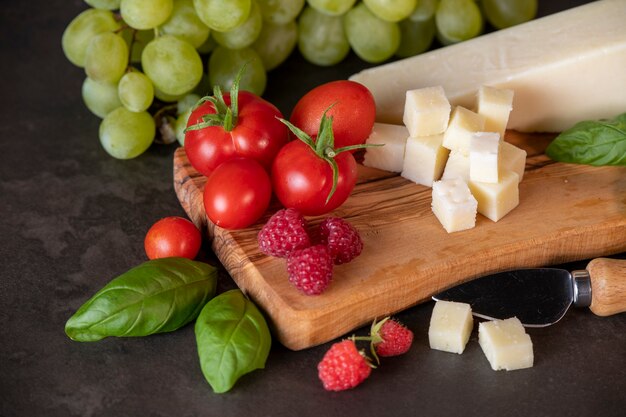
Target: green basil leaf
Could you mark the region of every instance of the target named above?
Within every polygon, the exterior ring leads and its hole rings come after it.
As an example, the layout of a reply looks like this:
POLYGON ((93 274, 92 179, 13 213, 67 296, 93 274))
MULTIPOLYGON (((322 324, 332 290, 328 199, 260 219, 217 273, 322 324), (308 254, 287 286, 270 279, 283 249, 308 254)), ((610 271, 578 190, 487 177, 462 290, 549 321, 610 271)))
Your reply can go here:
POLYGON ((66 324, 65 331, 70 338, 76 341, 97 341, 109 336, 127 337, 134 336, 144 336, 156 333, 174 331, 196 318, 207 300, 214 296, 216 288, 217 272, 215 268, 207 264, 183 258, 164 258, 145 262, 112 280, 76 311, 66 324))
POLYGON ((221 393, 229 391, 240 377, 256 369, 264 368, 271 345, 271 335, 265 319, 254 303, 247 299, 240 290, 230 290, 214 298, 205 305, 195 324, 195 332, 201 368, 204 375, 214 392, 221 393))
POLYGON ((626 166, 626 112, 612 120, 588 121, 580 122, 573 127, 561 133, 546 149, 546 153, 551 159, 562 162, 585 164, 597 166, 610 165, 617 165, 626 166))

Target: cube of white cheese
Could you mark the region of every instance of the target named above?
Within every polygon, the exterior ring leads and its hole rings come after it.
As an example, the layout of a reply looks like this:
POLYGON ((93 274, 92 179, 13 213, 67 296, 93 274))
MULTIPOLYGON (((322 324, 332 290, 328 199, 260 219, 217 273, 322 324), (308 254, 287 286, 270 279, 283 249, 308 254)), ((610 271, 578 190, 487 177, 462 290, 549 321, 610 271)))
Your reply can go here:
POLYGON ((513 90, 507 89, 502 89, 486 86, 481 86, 478 92, 477 103, 477 113, 485 116, 485 131, 490 132, 495 132, 499 133, 501 138, 504 138, 506 128, 512 108, 513 98, 513 90))
POLYGON ((469 155, 470 139, 472 134, 480 131, 484 131, 485 117, 463 107, 457 106, 452 113, 448 127, 444 133, 443 146, 451 150, 458 151, 466 155, 469 155))
POLYGON ((440 86, 436 86, 410 90, 406 92, 403 121, 409 131, 410 135, 416 137, 433 135, 443 133, 447 128, 450 116, 451 107, 445 94, 444 89, 440 86))
POLYGON ((469 180, 469 176, 470 162, 469 156, 462 153, 458 151, 451 151, 448 157, 444 171, 441 179, 450 179, 459 177, 467 181, 469 180))
POLYGON ((363 165, 391 172, 402 172, 406 142, 409 135, 405 126, 379 123, 375 123, 369 137, 368 137, 365 144, 381 144, 384 146, 374 146, 366 148, 364 156, 363 165))
POLYGON ((437 181, 433 183, 432 198, 432 211, 448 233, 470 229, 475 226, 477 208, 478 204, 476 198, 472 195, 466 182, 462 178, 456 178, 437 181))
POLYGON ((512 370, 528 368, 533 366, 534 359, 532 342, 519 319, 514 317, 504 320, 495 320, 487 322, 481 322, 479 325, 479 343, 493 370, 512 370))
POLYGON ((428 334, 430 347, 434 349, 448 352, 461 354, 464 350, 473 329, 473 319, 470 305, 464 303, 444 301, 437 301, 433 309, 430 322, 428 334))
POLYGON ((515 146, 507 142, 501 142, 500 151, 500 165, 503 169, 507 169, 517 173, 519 177, 519 181, 521 182, 524 176, 527 153, 526 151, 515 146))
POLYGON ((434 181, 440 178, 446 163, 449 151, 442 146, 443 135, 439 134, 437 135, 418 137, 409 137, 406 143, 405 154, 401 176, 415 183, 431 187, 434 181))
POLYGON ((501 170, 499 174, 500 179, 498 183, 488 183, 469 180, 468 184, 471 192, 478 202, 478 212, 488 218, 495 222, 501 219, 519 204, 519 176, 515 172, 508 170, 501 170))
POLYGON ((498 179, 500 139, 500 134, 493 132, 475 132, 470 139, 470 151, 469 155, 470 163, 470 180, 491 183, 497 183, 498 179))

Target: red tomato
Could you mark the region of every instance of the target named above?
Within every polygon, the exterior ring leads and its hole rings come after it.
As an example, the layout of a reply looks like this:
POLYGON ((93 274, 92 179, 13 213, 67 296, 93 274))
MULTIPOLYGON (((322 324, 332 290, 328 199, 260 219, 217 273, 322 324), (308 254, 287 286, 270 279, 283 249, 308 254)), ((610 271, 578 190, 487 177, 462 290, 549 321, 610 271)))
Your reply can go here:
POLYGON ((293 110, 290 118, 291 122, 312 137, 317 136, 322 114, 329 106, 333 105, 326 115, 333 117, 333 129, 336 148, 364 143, 371 133, 375 119, 375 104, 373 96, 367 88, 359 83, 347 80, 338 80, 321 85, 309 91, 298 101, 293 110))
MULTIPOLYGON (((222 126, 211 126, 196 130, 188 130, 185 136, 185 149, 190 162, 197 171, 207 176, 224 161, 237 157, 251 158, 260 162, 265 168, 269 169, 274 157, 289 138, 287 127, 276 118, 283 117, 280 111, 269 102, 247 91, 239 91, 238 96, 238 113, 232 130, 228 131, 222 126)), ((200 123, 204 115, 217 113, 215 107, 212 103, 207 101, 194 110, 189 117, 187 127, 200 123)), ((224 94, 224 101, 227 106, 231 105, 229 94, 224 94)))
POLYGON ((338 167, 338 177, 336 189, 327 205, 326 200, 332 188, 333 180, 333 173, 330 164, 320 157, 305 143, 299 140, 294 140, 283 147, 276 157, 272 167, 272 182, 275 194, 285 207, 295 208, 305 215, 320 215, 333 210, 341 205, 348 197, 356 184, 357 176, 357 169, 355 160, 351 152, 343 152, 335 156, 334 159, 338 167))
POLYGON ((268 208, 272 193, 271 182, 268 174, 261 164, 254 159, 246 158, 236 158, 225 162, 218 166, 208 178, 203 193, 204 206, 208 217, 214 224, 226 229, 240 229, 249 226, 258 220, 268 208))
POLYGON ((194 259, 199 251, 202 239, 201 234, 197 227, 189 220, 179 217, 165 217, 153 224, 147 233, 144 242, 145 251, 149 259, 153 259, 171 257, 182 257, 190 259, 194 259))

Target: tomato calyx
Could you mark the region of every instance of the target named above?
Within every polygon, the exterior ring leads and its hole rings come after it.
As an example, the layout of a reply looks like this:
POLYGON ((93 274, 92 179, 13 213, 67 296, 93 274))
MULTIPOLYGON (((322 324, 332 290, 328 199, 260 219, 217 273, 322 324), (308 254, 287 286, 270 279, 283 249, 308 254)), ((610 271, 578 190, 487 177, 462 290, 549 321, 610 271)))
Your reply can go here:
POLYGON ((365 148, 371 146, 365 144, 345 146, 346 147, 335 148, 334 141, 334 135, 332 127, 333 117, 327 115, 328 111, 332 108, 331 104, 324 112, 320 121, 320 126, 315 140, 305 132, 285 119, 278 118, 281 122, 285 124, 298 139, 303 142, 320 158, 327 162, 331 168, 333 181, 331 189, 326 199, 326 205, 330 201, 336 190, 338 181, 339 171, 338 166, 334 158, 341 153, 357 149, 365 148))
POLYGON ((227 132, 231 132, 237 124, 238 112, 238 96, 240 80, 245 68, 245 64, 239 71, 231 87, 230 94, 230 107, 226 103, 222 91, 219 85, 214 85, 213 96, 205 96, 200 99, 192 109, 194 111, 203 104, 207 102, 212 103, 216 113, 205 114, 201 117, 202 121, 193 125, 189 126, 185 129, 185 133, 191 130, 200 130, 212 126, 220 126, 227 132))

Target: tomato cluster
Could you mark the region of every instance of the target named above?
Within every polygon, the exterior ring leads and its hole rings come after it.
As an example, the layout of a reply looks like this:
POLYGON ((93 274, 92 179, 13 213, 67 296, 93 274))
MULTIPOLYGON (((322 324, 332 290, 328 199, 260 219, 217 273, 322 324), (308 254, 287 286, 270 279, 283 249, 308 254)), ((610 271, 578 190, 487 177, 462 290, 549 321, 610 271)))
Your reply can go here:
POLYGON ((192 166, 207 177, 203 198, 207 216, 214 224, 227 229, 240 229, 255 223, 268 208, 273 192, 283 206, 295 208, 305 215, 320 215, 336 209, 347 199, 356 184, 357 176, 356 162, 352 153, 364 144, 372 129, 375 117, 375 102, 368 88, 356 82, 340 80, 318 86, 303 96, 294 108, 289 121, 285 120, 279 110, 269 102, 249 92, 239 91, 237 81, 229 94, 223 94, 217 89, 213 96, 204 98, 190 114, 185 137, 185 150, 192 166))

